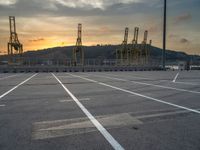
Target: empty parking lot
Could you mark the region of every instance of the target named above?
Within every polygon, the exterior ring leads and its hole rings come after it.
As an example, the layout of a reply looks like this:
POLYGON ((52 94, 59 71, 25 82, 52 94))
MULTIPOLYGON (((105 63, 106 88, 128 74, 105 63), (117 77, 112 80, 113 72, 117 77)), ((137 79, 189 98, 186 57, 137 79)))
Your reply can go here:
POLYGON ((89 72, 85 73, 81 72, 73 73, 30 73, 8 74, 0 74, 0 149, 5 150, 58 150, 65 150, 112 149, 149 150, 200 150, 200 87, 200 71, 184 71, 180 72, 174 71, 139 71, 137 72, 89 72))

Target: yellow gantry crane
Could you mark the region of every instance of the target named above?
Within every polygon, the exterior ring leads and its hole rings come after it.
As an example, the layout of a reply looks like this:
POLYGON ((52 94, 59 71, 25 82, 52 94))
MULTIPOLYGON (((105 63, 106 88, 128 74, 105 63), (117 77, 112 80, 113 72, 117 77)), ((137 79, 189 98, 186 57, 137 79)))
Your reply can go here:
POLYGON ((78 24, 78 33, 77 37, 78 36, 77 38, 76 45, 73 49, 73 53, 72 51, 73 55, 72 53, 73 57, 72 55, 73 59, 72 57, 73 66, 82 65, 84 65, 84 52, 82 46, 82 24, 78 24))
POLYGON ((10 33, 10 38, 8 44, 8 55, 19 54, 21 55, 23 52, 23 45, 19 42, 17 33, 16 32, 16 28, 15 17, 13 16, 9 16, 10 33), (15 53, 14 51, 15 49, 15 53))
POLYGON ((149 45, 147 42, 148 35, 148 31, 146 30, 144 33, 144 37, 143 41, 141 45, 142 54, 143 64, 148 64, 149 63, 150 53, 150 49, 152 44, 152 40, 149 41, 149 45))
POLYGON ((9 16, 9 20, 10 34, 10 38, 8 44, 8 56, 10 56, 10 60, 11 62, 9 63, 12 63, 12 56, 15 54, 19 54, 21 57, 21 55, 23 52, 23 46, 19 41, 18 36, 16 31, 15 16, 9 16))
POLYGON ((124 39, 121 45, 121 48, 116 50, 116 56, 117 60, 120 60, 120 63, 121 65, 126 63, 127 62, 128 62, 129 57, 128 42, 128 36, 129 28, 127 27, 125 28, 124 39))
POLYGON ((7 45, 7 50, 9 58, 9 64, 17 64, 21 63, 21 59, 20 57, 22 56, 23 50, 23 46, 19 41, 18 36, 16 31, 16 27, 15 16, 9 16, 9 20, 10 36, 9 41, 7 45))
POLYGON ((134 37, 131 44, 130 49, 130 63, 132 64, 136 64, 139 62, 137 62, 139 58, 140 54, 140 51, 138 45, 138 41, 139 31, 139 27, 135 27, 134 32, 134 37))
POLYGON ((150 44, 147 44, 148 35, 148 31, 146 30, 144 33, 144 38, 141 44, 138 44, 139 28, 140 27, 135 27, 134 32, 134 36, 131 44, 128 44, 128 33, 129 29, 127 26, 125 29, 124 40, 122 43, 120 48, 116 50, 116 56, 117 62, 121 65, 133 65, 148 64, 150 53, 149 54, 150 48, 152 42, 150 39, 150 44))
POLYGON ((141 56, 142 64, 146 64, 146 63, 148 59, 148 51, 147 40, 148 36, 148 32, 147 29, 144 33, 144 37, 142 42, 141 45, 141 56))

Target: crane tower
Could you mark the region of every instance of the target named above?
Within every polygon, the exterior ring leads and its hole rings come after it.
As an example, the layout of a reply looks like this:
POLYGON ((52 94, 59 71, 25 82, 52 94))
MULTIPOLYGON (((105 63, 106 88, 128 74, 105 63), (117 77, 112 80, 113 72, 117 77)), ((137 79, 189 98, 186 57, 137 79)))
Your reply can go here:
POLYGON ((149 58, 148 53, 149 53, 148 50, 147 40, 148 36, 148 32, 147 29, 144 33, 144 38, 142 42, 142 46, 141 44, 142 48, 141 51, 142 49, 142 53, 141 57, 143 57, 143 63, 147 64, 148 62, 148 56, 149 58))
POLYGON ((78 36, 77 38, 76 45, 73 49, 73 65, 76 66, 77 66, 78 62, 80 65, 84 65, 84 52, 82 48, 82 24, 78 24, 78 33, 77 37, 78 36))
POLYGON ((122 64, 126 61, 130 61, 128 60, 129 58, 128 43, 128 36, 129 28, 127 27, 126 26, 124 36, 124 40, 123 41, 120 49, 117 49, 116 54, 117 61, 118 60, 120 60, 121 65, 122 64))
POLYGON ((131 49, 130 54, 131 63, 136 63, 137 65, 140 53, 138 46, 138 41, 139 31, 139 27, 135 27, 134 32, 134 37, 131 44, 131 48, 129 49, 131 49))
POLYGON ((23 52, 23 45, 19 42, 17 32, 16 34, 16 30, 15 17, 13 16, 9 16, 10 33, 10 38, 8 44, 8 55, 19 54, 21 55, 23 52), (15 53, 14 51, 15 49, 15 53))

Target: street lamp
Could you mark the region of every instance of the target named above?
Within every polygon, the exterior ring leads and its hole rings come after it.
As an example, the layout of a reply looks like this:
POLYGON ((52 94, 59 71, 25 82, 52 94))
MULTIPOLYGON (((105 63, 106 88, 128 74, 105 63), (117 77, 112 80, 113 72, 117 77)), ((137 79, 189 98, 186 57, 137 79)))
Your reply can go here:
POLYGON ((164 10, 163 25, 163 44, 162 59, 162 66, 165 71, 165 67, 166 55, 166 9, 167 5, 166 7, 167 2, 166 1, 168 0, 164 0, 164 10))

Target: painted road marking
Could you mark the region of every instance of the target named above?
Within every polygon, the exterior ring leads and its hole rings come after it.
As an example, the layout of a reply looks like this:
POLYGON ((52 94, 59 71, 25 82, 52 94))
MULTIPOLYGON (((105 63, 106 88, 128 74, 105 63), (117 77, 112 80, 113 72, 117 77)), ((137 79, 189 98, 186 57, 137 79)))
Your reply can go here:
POLYGON ((58 78, 52 73, 52 74, 55 78, 61 85, 64 89, 71 97, 76 103, 85 114, 90 120, 99 131, 111 145, 115 150, 124 150, 124 149, 112 136, 100 123, 85 107, 74 95, 70 92, 58 78))
MULTIPOLYGON (((98 75, 94 74, 96 75, 93 74, 83 73, 91 76, 104 77, 102 78, 113 79, 120 81, 125 81, 123 82, 128 81, 128 80, 118 78, 112 77, 102 75, 98 75)), ((94 82, 94 80, 91 81, 94 82)), ((83 76, 82 75, 82 77, 83 77, 83 76)))
POLYGON ((25 83, 37 75, 38 74, 35 74, 33 75, 27 79, 23 81, 11 89, 0 96, 0 100, 7 95, 13 91, 17 88, 25 83))
MULTIPOLYGON (((175 83, 176 85, 176 83, 180 84, 191 85, 197 86, 200 85, 200 84, 198 84, 187 82, 179 82, 181 81, 177 82, 178 81, 174 82, 171 83, 175 83)), ((119 75, 115 75, 106 73, 103 74, 110 76, 108 75, 113 76, 119 77, 119 75)), ((169 80, 158 80, 156 81, 160 81, 163 82, 161 81, 166 82, 172 82, 169 80)), ((157 79, 149 78, 144 78, 149 80, 155 80, 157 79)), ((131 76, 128 76, 126 77, 138 78, 140 77, 131 76)), ((92 74, 87 74, 90 75, 94 75, 92 74)), ((142 78, 141 76, 141 79, 143 79, 143 76, 142 78)), ((96 75, 96 74, 95 73, 95 75, 96 75)))
POLYGON ((179 71, 174 78, 172 82, 176 82, 176 80, 178 77, 179 75, 179 71))
POLYGON ((180 111, 169 112, 165 112, 161 113, 163 112, 159 113, 149 114, 137 116, 134 117, 138 119, 138 120, 148 118, 162 117, 169 116, 174 116, 182 114, 187 114, 192 113, 187 111, 187 110, 178 110, 180 111))
MULTIPOLYGON (((124 89, 114 86, 101 82, 95 81, 95 83, 97 83, 101 85, 115 89, 121 91, 134 95, 138 96, 154 101, 165 104, 175 107, 190 111, 196 113, 200 114, 200 111, 186 107, 172 103, 168 102, 158 99, 151 97, 141 94, 134 92, 124 89)), ((90 81, 88 79, 77 75, 75 75, 68 73, 69 75, 79 78, 86 80, 90 81)))
MULTIPOLYGON (((59 137, 74 135, 76 134, 77 135, 92 132, 98 132, 98 131, 92 123, 87 117, 83 117, 81 118, 77 118, 58 120, 45 121, 39 122, 34 122, 33 127, 32 138, 37 140, 38 139, 43 139, 59 137)), ((142 122, 131 115, 132 114, 126 113, 121 113, 117 114, 112 114, 97 116, 96 117, 105 127, 109 129, 118 128, 125 126, 136 125, 142 124, 142 122)))
POLYGON ((173 83, 181 84, 190 85, 199 86, 200 84, 198 84, 187 82, 182 82, 178 81, 177 83, 177 81, 173 83))
MULTIPOLYGON (((152 86, 166 89, 174 90, 183 92, 187 92, 196 94, 200 94, 200 92, 199 91, 195 91, 183 89, 177 88, 166 86, 159 85, 155 84, 148 83, 135 81, 130 81, 133 83, 144 85, 152 86)), ((128 80, 117 78, 110 77, 101 75, 92 75, 95 76, 100 76, 104 78, 112 79, 124 81, 128 81, 128 80)), ((91 80, 89 81, 93 81, 95 80, 91 80)))
POLYGON ((5 107, 6 105, 5 104, 1 104, 0 107, 5 107))
MULTIPOLYGON (((64 100, 58 100, 61 102, 72 102, 73 101, 74 103, 74 100, 72 99, 68 99, 64 100)), ((92 99, 89 98, 81 98, 83 99, 79 99, 79 101, 88 101, 92 99)))
MULTIPOLYGON (((57 75, 58 78, 73 78, 69 76, 60 75, 57 75)), ((83 77, 87 77, 89 76, 85 76, 83 77)), ((51 75, 51 77, 52 77, 52 76, 51 75)))
MULTIPOLYGON (((17 75, 12 75, 5 77, 0 78, 0 80, 4 80, 5 79, 17 76, 19 76, 19 74, 15 74, 17 75)), ((21 74, 20 73, 20 75, 21 75, 21 74)))
POLYGON ((134 83, 144 85, 152 86, 161 88, 174 90, 183 92, 187 92, 196 94, 200 94, 200 92, 199 91, 195 91, 183 89, 177 88, 166 86, 159 85, 142 82, 132 81, 130 82, 134 83))
MULTIPOLYGON (((127 75, 125 76, 133 78, 138 79, 151 80, 155 80, 157 79, 143 77, 139 77, 134 75, 134 76, 127 75)), ((104 73, 106 75, 110 75, 112 74, 104 73)), ((114 75, 112 76, 117 76, 118 78, 118 75, 114 75)))
MULTIPOLYGON (((96 132, 98 131, 95 127, 87 117, 82 117, 80 118, 74 118, 66 119, 45 121, 37 122, 33 123, 33 127, 32 138, 36 140, 41 139, 46 139, 60 137, 75 135, 78 135, 92 132, 96 132)), ((168 112, 154 112, 149 114, 149 112, 145 112, 147 113, 142 115, 137 115, 136 116, 134 112, 121 113, 115 114, 110 114, 106 115, 96 116, 97 120, 98 120, 108 129, 120 128, 125 126, 136 125, 140 125, 146 122, 147 121, 153 121, 154 119, 155 118, 160 117, 164 117, 161 119, 166 119, 165 116, 170 116, 175 119, 177 119, 173 117, 183 114, 190 115, 191 112, 189 112, 185 110, 176 110, 178 111, 168 112)))

